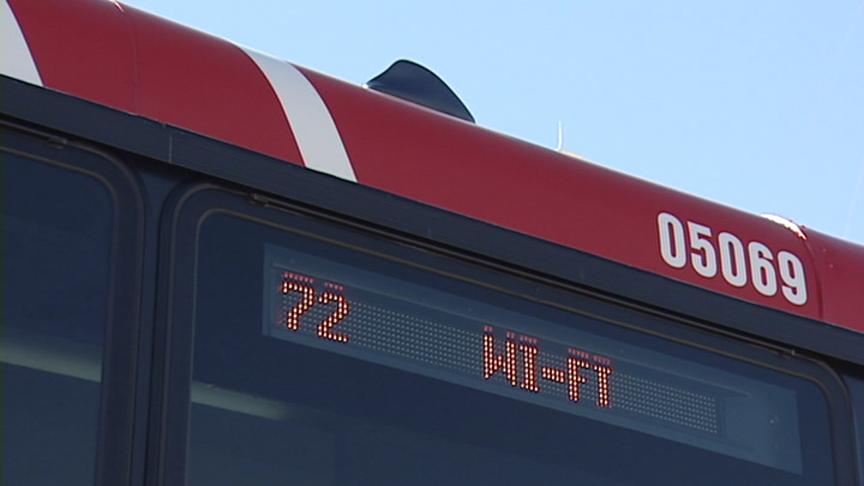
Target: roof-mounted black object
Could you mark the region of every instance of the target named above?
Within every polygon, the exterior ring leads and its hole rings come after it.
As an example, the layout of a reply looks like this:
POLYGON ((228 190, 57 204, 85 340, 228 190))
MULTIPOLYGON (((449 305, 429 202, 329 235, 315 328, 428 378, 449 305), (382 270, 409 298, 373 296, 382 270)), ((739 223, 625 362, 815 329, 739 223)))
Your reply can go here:
POLYGON ((428 69, 414 62, 407 60, 397 60, 389 68, 369 81, 366 86, 371 89, 394 96, 413 103, 474 123, 475 119, 455 93, 438 76, 428 69))

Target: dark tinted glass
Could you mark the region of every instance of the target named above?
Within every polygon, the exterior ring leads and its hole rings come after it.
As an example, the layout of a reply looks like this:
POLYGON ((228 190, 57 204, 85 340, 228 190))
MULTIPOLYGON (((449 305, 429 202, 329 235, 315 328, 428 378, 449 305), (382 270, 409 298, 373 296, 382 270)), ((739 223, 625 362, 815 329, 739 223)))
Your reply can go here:
POLYGON ((828 411, 818 387, 806 380, 614 325, 602 318, 494 290, 400 262, 222 215, 205 220, 199 242, 188 480, 190 485, 378 484, 446 484, 725 485, 729 484, 824 485, 832 482, 828 411))
POLYGON ((864 378, 848 375, 844 377, 849 389, 855 413, 854 419, 854 423, 857 441, 858 464, 858 468, 861 484, 864 484, 864 378))
POLYGON ((102 344, 107 312, 112 210, 111 198, 103 184, 91 177, 42 162, 0 152, 2 168, 2 339, 0 343, 0 372, 2 376, 2 425, 0 429, 3 451, 2 483, 10 485, 48 486, 93 484, 94 477, 100 392, 102 344))

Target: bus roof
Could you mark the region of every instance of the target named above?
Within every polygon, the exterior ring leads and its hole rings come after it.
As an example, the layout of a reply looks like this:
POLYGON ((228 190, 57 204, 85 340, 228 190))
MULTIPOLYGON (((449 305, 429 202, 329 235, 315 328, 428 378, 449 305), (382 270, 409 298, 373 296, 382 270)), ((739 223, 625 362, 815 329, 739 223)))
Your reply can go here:
POLYGON ((750 214, 675 191, 500 134, 431 110, 311 71, 114 2, 102 0, 2 0, 2 74, 192 132, 483 221, 770 308, 864 332, 864 247, 787 223, 750 214), (770 280, 753 258, 771 261, 776 290, 739 282, 735 240, 748 253, 750 280, 770 280), (684 265, 673 243, 664 256, 660 233, 669 230, 674 241, 676 223, 690 236, 684 265), (802 263, 807 292, 801 299, 800 274, 789 254, 802 263), (714 272, 699 267, 707 252, 714 252, 714 272), (725 250, 728 268, 719 271, 718 254, 725 250), (667 214, 672 226, 657 225, 660 214, 667 214), (721 246, 718 235, 730 235, 721 246))

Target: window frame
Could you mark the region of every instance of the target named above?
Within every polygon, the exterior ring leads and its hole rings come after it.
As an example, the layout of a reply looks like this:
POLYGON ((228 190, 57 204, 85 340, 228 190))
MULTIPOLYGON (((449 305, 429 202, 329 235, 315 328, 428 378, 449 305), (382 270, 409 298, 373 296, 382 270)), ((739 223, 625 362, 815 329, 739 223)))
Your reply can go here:
MULTIPOLYGON (((618 296, 517 267, 509 269, 507 262, 483 259, 475 255, 410 237, 397 231, 372 226, 304 205, 270 198, 244 190, 205 183, 186 188, 175 194, 173 209, 163 221, 163 246, 160 289, 166 289, 159 308, 165 310, 156 327, 163 347, 156 349, 156 360, 166 360, 160 396, 156 398, 162 420, 156 427, 161 448, 155 477, 159 486, 185 485, 185 474, 193 358, 198 238, 203 221, 215 213, 225 213, 244 219, 400 260, 509 293, 535 296, 541 302, 571 302, 578 299, 583 312, 597 314, 620 325, 794 375, 811 381, 822 389, 829 409, 836 485, 856 485, 854 446, 848 393, 839 376, 824 362, 753 337, 726 331, 707 322, 666 311, 658 306, 626 300, 618 296), (801 357, 791 363, 783 355, 801 357)), ((475 238, 494 237, 484 225, 477 223, 471 229, 475 238)), ((624 278, 616 283, 621 289, 639 285, 639 281, 624 278)), ((572 255, 576 266, 582 255, 574 251, 572 255)), ((414 215, 410 211, 400 215, 409 221, 414 215)), ((538 242, 536 248, 542 254, 542 245, 538 242)))
POLYGON ((144 202, 137 180, 129 169, 117 158, 99 148, 71 140, 3 118, 0 122, 0 152, 80 174, 95 180, 105 188, 111 200, 112 210, 108 293, 102 356, 95 475, 95 485, 131 484, 137 378, 138 339, 140 327, 144 202))

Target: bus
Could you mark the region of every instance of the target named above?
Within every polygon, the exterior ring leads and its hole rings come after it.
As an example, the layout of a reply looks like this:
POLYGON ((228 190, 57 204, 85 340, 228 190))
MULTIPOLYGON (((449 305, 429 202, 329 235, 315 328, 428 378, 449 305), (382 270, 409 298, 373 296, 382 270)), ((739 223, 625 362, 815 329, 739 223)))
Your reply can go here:
POLYGON ((656 185, 479 127, 449 89, 418 64, 401 62, 362 88, 108 0, 2 0, 0 74, 0 168, 2 175, 2 483, 9 486, 464 485, 864 485, 864 247, 780 219, 756 216, 656 185), (432 82, 424 97, 400 84, 408 73, 432 82))

